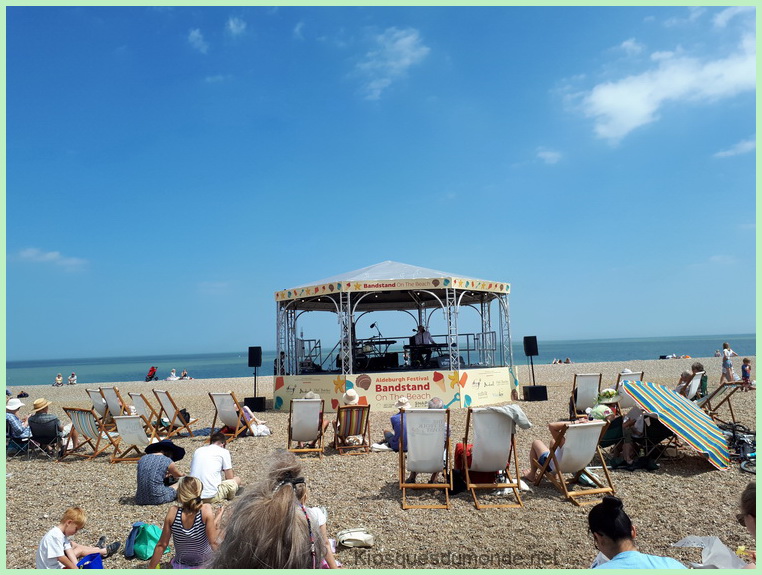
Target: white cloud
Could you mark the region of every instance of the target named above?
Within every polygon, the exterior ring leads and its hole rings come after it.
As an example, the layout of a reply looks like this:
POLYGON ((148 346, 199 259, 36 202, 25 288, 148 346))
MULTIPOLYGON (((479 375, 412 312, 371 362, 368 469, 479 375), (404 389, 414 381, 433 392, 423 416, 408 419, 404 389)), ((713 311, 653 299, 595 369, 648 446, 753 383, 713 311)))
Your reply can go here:
POLYGON ((714 16, 713 21, 714 25, 721 28, 726 27, 728 22, 735 16, 747 13, 755 14, 755 6, 735 6, 725 9, 714 16))
POLYGON ((204 54, 208 52, 209 45, 204 39, 203 35, 199 29, 192 29, 189 33, 188 37, 188 41, 191 45, 195 49, 204 54))
POLYGON ((392 26, 383 32, 373 37, 373 43, 377 46, 374 50, 367 52, 361 62, 357 64, 356 71, 367 78, 363 88, 366 100, 378 100, 383 92, 396 80, 404 76, 411 67, 421 63, 430 52, 430 48, 425 45, 421 39, 418 31, 410 28, 402 30, 392 26))
POLYGON ((227 22, 226 27, 227 31, 234 36, 238 36, 244 33, 247 25, 245 21, 240 18, 236 17, 230 17, 227 22))
POLYGON ((599 84, 587 93, 581 94, 581 107, 584 114, 595 121, 594 130, 597 136, 616 143, 636 128, 656 121, 663 106, 668 103, 681 102, 708 103, 732 97, 744 92, 753 91, 756 85, 756 54, 755 39, 753 35, 745 35, 735 52, 724 58, 713 59, 678 56, 656 60, 654 68, 637 75, 599 84))
POLYGON ((675 52, 671 51, 658 51, 652 53, 650 57, 652 61, 657 61, 666 60, 671 58, 675 56, 675 52))
POLYGON ((665 21, 664 24, 667 27, 679 26, 689 24, 697 20, 706 12, 706 8, 702 7, 689 7, 689 11, 687 16, 683 17, 677 17, 671 18, 665 21))
POLYGON ((20 250, 17 256, 17 260, 28 262, 54 265, 63 268, 68 271, 74 271, 82 268, 87 264, 87 260, 81 258, 71 257, 64 257, 60 252, 56 251, 45 252, 37 248, 27 248, 20 250))
POLYGON ((727 150, 723 150, 718 152, 713 155, 715 157, 729 157, 747 153, 755 150, 756 146, 755 138, 752 138, 740 141, 727 150))
POLYGON ((305 25, 303 21, 299 21, 295 26, 292 33, 294 38, 301 40, 305 40, 302 32, 305 25))
POLYGON ((547 164, 555 164, 562 158, 562 154, 560 152, 542 147, 537 149, 537 157, 542 160, 547 164))
POLYGON ((633 37, 620 44, 619 48, 623 50, 629 55, 636 55, 642 52, 644 48, 644 46, 636 41, 633 37))

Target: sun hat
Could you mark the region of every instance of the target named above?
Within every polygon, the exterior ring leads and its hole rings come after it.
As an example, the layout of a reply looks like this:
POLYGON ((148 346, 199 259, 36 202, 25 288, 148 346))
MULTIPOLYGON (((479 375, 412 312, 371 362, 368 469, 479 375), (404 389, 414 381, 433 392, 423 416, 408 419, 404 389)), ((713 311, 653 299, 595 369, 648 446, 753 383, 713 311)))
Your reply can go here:
POLYGON ((611 388, 608 388, 601 390, 601 391, 598 397, 598 404, 611 404, 619 402, 621 398, 619 394, 615 389, 611 388))
POLYGON ((33 401, 33 407, 32 411, 35 412, 39 411, 47 407, 52 404, 52 402, 47 400, 44 398, 40 398, 33 401))
POLYGON ((394 405, 395 408, 402 409, 410 409, 411 407, 410 403, 407 397, 403 396, 401 396, 394 405))
POLYGON ((611 408, 604 404, 599 404, 592 408, 587 408, 590 410, 588 414, 591 419, 600 420, 604 420, 613 413, 611 408))
POLYGON ((19 409, 23 406, 26 405, 20 401, 20 400, 16 398, 12 398, 7 402, 6 407, 6 411, 15 411, 19 409))
POLYGON ((630 369, 626 368, 621 371, 621 374, 631 374, 633 373, 630 369))
POLYGON ((320 399, 320 398, 319 394, 315 393, 314 391, 310 390, 305 394, 304 399, 320 399))
POLYGON ((342 398, 344 405, 356 405, 359 401, 359 396, 353 388, 349 388, 344 394, 342 398))
POLYGON ((165 439, 149 445, 145 448, 145 453, 149 454, 166 451, 172 451, 171 459, 174 461, 178 461, 184 458, 185 454, 185 449, 175 444, 169 439, 165 439))

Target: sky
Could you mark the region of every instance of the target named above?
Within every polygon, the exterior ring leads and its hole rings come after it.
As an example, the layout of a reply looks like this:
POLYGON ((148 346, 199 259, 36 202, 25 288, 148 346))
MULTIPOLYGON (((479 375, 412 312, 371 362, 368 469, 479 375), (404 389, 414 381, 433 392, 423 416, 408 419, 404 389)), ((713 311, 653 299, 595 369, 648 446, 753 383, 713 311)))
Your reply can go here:
MULTIPOLYGON (((526 334, 549 340, 755 333, 755 165, 756 43, 754 7, 620 7, 338 7, 8 7, 6 14, 6 349, 7 360, 238 351, 254 345, 275 349, 275 292, 388 260, 511 284, 511 330, 515 342, 526 334)), ((307 321, 305 337, 323 337, 328 348, 339 338, 335 317, 307 321)))

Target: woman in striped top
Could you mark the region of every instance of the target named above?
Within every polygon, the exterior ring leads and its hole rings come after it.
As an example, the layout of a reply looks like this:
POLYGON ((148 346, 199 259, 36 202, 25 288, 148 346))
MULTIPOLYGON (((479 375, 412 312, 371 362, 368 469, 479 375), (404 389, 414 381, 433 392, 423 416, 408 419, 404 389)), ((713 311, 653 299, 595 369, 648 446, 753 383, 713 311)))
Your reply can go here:
POLYGON ((211 505, 201 502, 202 482, 194 477, 186 476, 180 481, 177 493, 177 500, 181 506, 171 506, 164 521, 162 533, 148 566, 149 569, 155 568, 160 561, 172 535, 176 555, 171 562, 172 568, 203 568, 218 545, 218 523, 224 508, 220 508, 215 518, 211 505))

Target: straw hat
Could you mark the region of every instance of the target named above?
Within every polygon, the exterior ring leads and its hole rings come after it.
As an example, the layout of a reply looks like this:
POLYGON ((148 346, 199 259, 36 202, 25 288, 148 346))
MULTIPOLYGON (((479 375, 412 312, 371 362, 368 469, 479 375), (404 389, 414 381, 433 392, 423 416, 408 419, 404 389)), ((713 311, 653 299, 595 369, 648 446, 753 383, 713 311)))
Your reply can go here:
POLYGON ((16 398, 12 398, 7 402, 6 407, 6 411, 15 411, 19 409, 23 406, 26 405, 20 401, 20 400, 16 398))
POLYGON ((401 396, 394 405, 395 408, 402 409, 410 409, 411 405, 407 397, 403 396, 401 396))
POLYGON ((359 400, 359 396, 353 388, 349 388, 344 394, 342 398, 344 405, 354 405, 358 404, 359 400))
POLYGON ((148 454, 167 451, 171 451, 172 453, 171 459, 174 461, 178 461, 184 458, 185 454, 185 449, 175 444, 169 439, 165 439, 148 445, 145 449, 145 453, 148 454))
POLYGON ((621 374, 631 374, 633 373, 630 369, 626 368, 621 371, 621 374))
POLYGON ((40 399, 36 399, 33 403, 33 407, 32 411, 37 412, 47 407, 52 404, 52 402, 47 400, 44 398, 38 398, 40 399))
POLYGON ((316 392, 310 390, 305 394, 304 399, 320 399, 320 398, 319 394, 315 393, 316 392))

